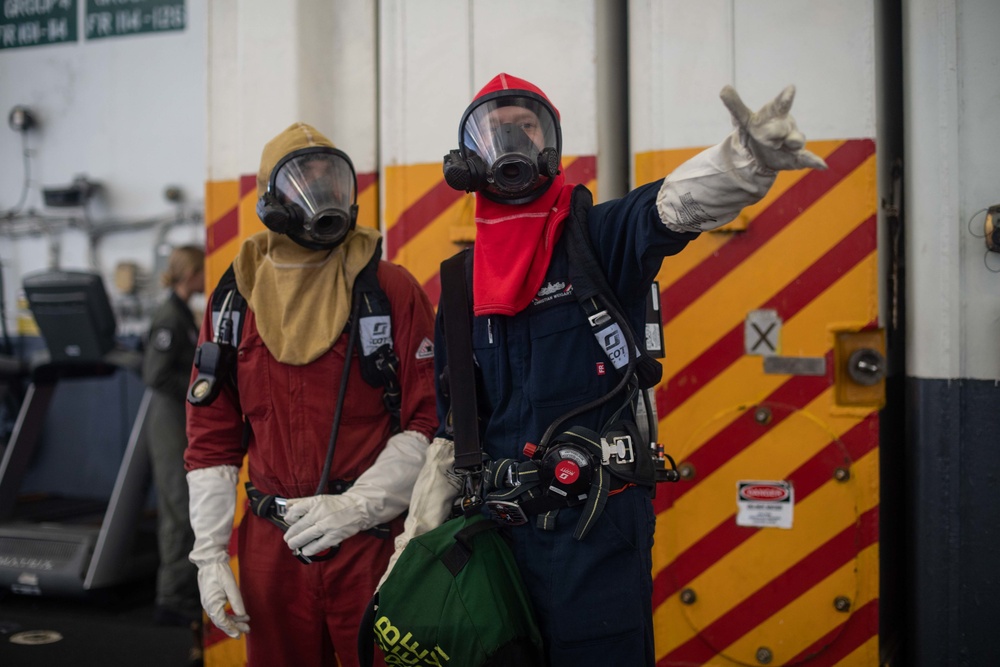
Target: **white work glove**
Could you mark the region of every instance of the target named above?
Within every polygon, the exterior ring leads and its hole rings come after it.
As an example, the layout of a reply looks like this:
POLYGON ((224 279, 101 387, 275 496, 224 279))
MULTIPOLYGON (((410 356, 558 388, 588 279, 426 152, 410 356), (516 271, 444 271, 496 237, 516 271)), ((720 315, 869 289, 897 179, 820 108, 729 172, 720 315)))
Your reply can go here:
POLYGON ((789 113, 795 94, 795 86, 789 86, 754 114, 743 102, 733 87, 726 85, 719 94, 731 114, 736 130, 720 144, 706 150, 687 161, 666 178, 657 196, 657 209, 664 224, 675 232, 700 232, 713 230, 733 220, 743 208, 759 201, 772 186, 777 170, 791 170, 807 168, 826 169, 827 165, 820 157, 805 149, 805 138, 789 113))
POLYGON ((401 554, 410 540, 439 526, 447 520, 451 512, 454 499, 462 492, 463 479, 454 473, 454 441, 444 438, 435 438, 428 447, 426 459, 413 488, 408 514, 404 524, 404 531, 394 539, 395 550, 381 579, 376 590, 381 587, 401 554))
POLYGON ((192 470, 186 474, 189 491, 190 520, 195 537, 194 546, 188 559, 198 567, 198 583, 202 605, 213 624, 232 638, 238 638, 240 634, 249 632, 249 621, 239 589, 230 565, 227 548, 232 530, 235 511, 238 468, 224 465, 192 470), (228 614, 224 607, 228 601, 234 613, 228 614))
POLYGON ((405 431, 390 437, 383 450, 369 469, 362 473, 348 490, 341 494, 289 499, 284 519, 291 527, 284 533, 284 540, 296 555, 311 556, 338 545, 344 540, 358 533, 394 519, 407 508, 414 483, 423 464, 428 444, 427 437, 413 431, 405 431))

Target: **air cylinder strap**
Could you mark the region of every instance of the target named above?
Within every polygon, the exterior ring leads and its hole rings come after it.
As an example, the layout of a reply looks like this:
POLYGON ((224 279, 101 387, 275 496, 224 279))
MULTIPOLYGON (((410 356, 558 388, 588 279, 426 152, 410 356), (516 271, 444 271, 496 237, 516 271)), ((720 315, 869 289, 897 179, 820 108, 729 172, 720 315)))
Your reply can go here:
POLYGON ((478 419, 478 407, 473 353, 471 339, 472 324, 467 287, 465 257, 467 253, 461 251, 441 264, 442 302, 448 366, 451 408, 450 414, 454 430, 455 450, 455 470, 477 473, 482 467, 482 456, 478 419))

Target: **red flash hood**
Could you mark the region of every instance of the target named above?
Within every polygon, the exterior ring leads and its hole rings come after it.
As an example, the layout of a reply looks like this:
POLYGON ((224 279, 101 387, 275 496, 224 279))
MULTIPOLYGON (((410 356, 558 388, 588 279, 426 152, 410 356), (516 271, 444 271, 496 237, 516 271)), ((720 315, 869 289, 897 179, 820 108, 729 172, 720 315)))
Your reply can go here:
POLYGON ((545 99, 555 114, 557 120, 561 120, 558 109, 552 103, 543 91, 533 84, 523 79, 504 73, 500 73, 489 82, 475 95, 474 100, 477 100, 487 94, 503 90, 522 90, 534 93, 545 99))
MULTIPOLYGON (((476 315, 500 314, 511 316, 529 306, 542 284, 556 243, 561 235, 562 225, 569 211, 570 197, 574 185, 566 184, 561 163, 560 171, 542 197, 525 204, 512 205, 493 202, 477 192, 475 209, 476 235, 473 278, 474 310, 476 315)), ((475 99, 496 91, 517 90, 532 92, 544 98, 559 119, 559 112, 539 88, 526 80, 501 72, 476 94, 475 99)))

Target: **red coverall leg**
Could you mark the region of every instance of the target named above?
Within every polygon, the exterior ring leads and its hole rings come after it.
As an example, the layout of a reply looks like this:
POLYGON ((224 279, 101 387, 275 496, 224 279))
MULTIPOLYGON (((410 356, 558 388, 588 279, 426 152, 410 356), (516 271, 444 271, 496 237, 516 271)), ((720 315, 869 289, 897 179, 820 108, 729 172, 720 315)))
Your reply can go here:
MULTIPOLYGON (((393 550, 393 540, 361 534, 345 540, 336 556, 329 560, 305 565, 292 555, 278 528, 264 519, 248 514, 239 528, 239 554, 240 588, 250 619, 250 631, 246 636, 249 667, 330 667, 338 662, 343 667, 358 667, 357 640, 360 621, 393 550)), ((393 521, 393 536, 401 530, 402 519, 393 521)), ((376 651, 375 667, 385 667, 384 663, 376 651)))

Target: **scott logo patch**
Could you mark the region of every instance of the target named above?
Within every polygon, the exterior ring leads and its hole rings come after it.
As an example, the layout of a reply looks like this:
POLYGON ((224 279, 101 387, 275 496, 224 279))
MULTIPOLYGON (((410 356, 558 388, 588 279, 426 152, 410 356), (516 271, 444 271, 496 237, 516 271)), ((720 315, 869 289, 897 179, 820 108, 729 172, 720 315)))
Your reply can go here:
POLYGON ((360 340, 364 355, 369 355, 386 343, 391 348, 392 346, 392 335, 389 315, 360 317, 360 340))

